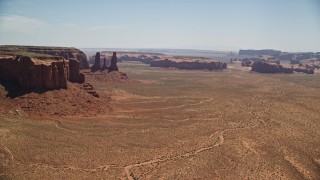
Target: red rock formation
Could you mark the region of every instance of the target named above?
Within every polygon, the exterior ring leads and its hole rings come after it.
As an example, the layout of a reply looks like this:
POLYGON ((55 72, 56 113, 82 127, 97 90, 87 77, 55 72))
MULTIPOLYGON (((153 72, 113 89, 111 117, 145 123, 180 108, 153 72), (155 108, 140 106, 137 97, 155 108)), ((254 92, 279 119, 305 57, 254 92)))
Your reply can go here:
POLYGON ((107 72, 118 71, 117 60, 116 52, 113 52, 113 55, 111 60, 111 64, 109 68, 109 71, 107 72))

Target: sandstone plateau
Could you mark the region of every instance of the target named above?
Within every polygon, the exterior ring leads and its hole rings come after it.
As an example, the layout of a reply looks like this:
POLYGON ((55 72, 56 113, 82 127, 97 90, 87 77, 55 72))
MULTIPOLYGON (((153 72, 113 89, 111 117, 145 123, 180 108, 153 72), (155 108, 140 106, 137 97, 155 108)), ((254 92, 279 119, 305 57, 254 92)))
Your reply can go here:
POLYGON ((80 64, 79 65, 80 69, 87 69, 89 68, 89 64, 86 56, 83 52, 78 49, 69 47, 55 47, 35 46, 19 46, 3 45, 5 46, 0 46, 0 54, 5 55, 15 55, 28 56, 32 57, 35 56, 39 56, 44 57, 42 56, 53 57, 62 57, 66 59, 70 59, 70 58, 78 60, 80 64))

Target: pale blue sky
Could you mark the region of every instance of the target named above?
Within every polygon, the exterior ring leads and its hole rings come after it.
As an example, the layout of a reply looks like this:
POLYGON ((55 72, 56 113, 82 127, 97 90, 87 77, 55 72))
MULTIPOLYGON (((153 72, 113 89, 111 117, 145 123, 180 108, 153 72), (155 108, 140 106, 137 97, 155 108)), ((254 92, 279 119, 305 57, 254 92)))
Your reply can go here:
POLYGON ((316 0, 89 0, 9 0, 0 0, 0 44, 39 45, 85 47, 130 48, 175 48, 221 50, 256 49, 268 48, 286 51, 320 51, 320 1, 316 0))

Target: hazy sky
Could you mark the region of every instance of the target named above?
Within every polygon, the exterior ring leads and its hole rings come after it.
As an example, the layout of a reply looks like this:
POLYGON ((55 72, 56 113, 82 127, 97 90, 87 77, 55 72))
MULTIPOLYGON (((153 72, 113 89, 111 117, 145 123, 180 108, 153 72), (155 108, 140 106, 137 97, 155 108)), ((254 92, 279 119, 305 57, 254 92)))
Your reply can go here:
POLYGON ((174 48, 197 49, 228 50, 269 48, 287 51, 320 51, 320 0, 314 0, 180 0, 58 0, 0 0, 0 44, 39 45, 85 47, 134 48, 174 48))

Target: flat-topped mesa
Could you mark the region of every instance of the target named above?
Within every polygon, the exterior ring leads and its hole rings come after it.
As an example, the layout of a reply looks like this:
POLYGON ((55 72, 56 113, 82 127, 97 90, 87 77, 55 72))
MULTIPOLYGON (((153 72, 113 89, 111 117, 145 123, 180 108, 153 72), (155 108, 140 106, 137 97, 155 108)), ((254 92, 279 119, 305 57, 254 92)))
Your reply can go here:
POLYGON ((195 70, 207 69, 211 71, 214 70, 222 70, 227 68, 227 64, 225 63, 219 62, 215 62, 197 61, 184 61, 178 62, 166 59, 164 60, 156 60, 151 62, 150 65, 150 66, 155 67, 161 67, 168 68, 172 67, 180 69, 195 70))
POLYGON ((74 59, 66 60, 62 58, 60 59, 51 59, 50 57, 44 58, 40 58, 24 56, 17 56, 15 57, 4 57, 0 58, 0 79, 7 81, 13 81, 17 82, 22 89, 58 89, 67 88, 67 81, 76 82, 80 83, 84 82, 84 76, 80 74, 79 69, 79 61, 74 59))
POLYGON ((255 50, 241 50, 243 49, 239 50, 239 55, 243 55, 256 56, 264 55, 279 56, 281 52, 281 51, 269 49, 255 50))
POLYGON ((111 60, 111 64, 109 68, 108 72, 117 71, 118 71, 117 60, 116 52, 113 52, 112 59, 111 60))
POLYGON ((89 69, 89 64, 86 55, 80 50, 75 48, 69 47, 55 47, 35 46, 13 46, 3 45, 5 46, 0 46, 0 54, 12 55, 16 55, 31 56, 31 57, 35 56, 44 55, 57 57, 58 56, 68 59, 72 58, 73 59, 77 59, 79 62, 79 68, 82 69, 89 69))

